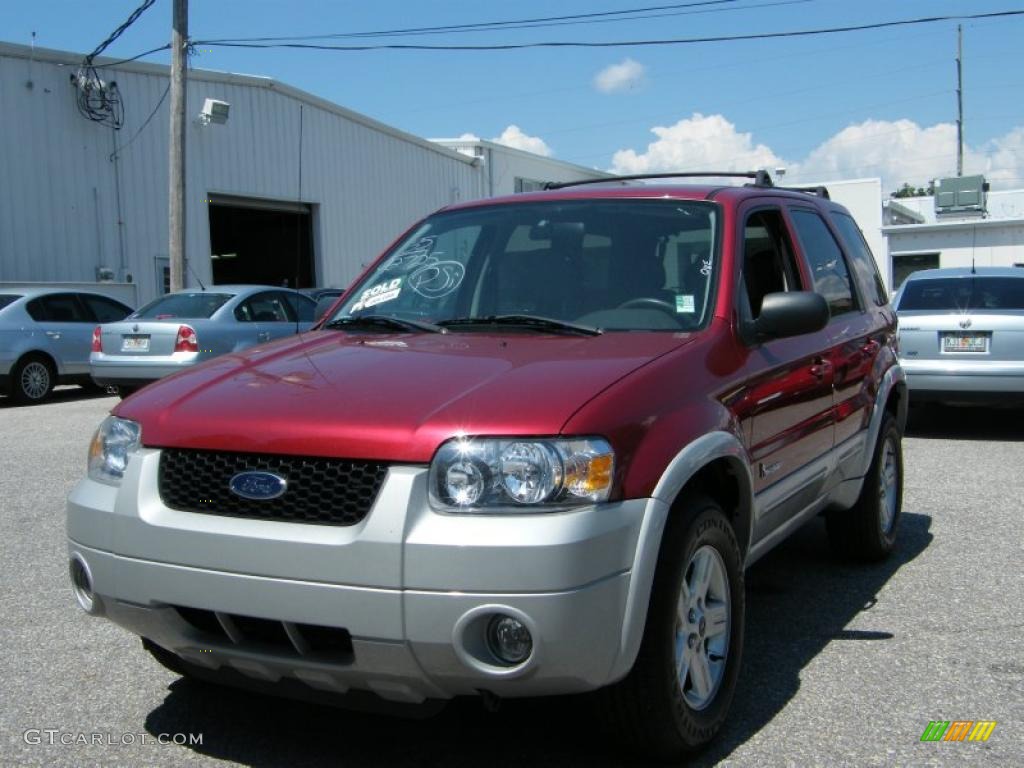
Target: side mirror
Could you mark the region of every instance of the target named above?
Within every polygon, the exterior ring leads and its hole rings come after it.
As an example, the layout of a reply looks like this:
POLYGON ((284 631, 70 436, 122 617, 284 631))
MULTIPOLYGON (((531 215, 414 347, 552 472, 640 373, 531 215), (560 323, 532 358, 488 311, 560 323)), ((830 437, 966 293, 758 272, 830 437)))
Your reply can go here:
POLYGON ((819 294, 811 291, 770 293, 764 296, 759 317, 753 323, 754 335, 759 339, 783 338, 812 333, 826 327, 830 318, 830 312, 826 300, 819 294))
POLYGON ((339 298, 338 296, 326 296, 318 299, 315 309, 314 322, 320 321, 323 317, 339 298))

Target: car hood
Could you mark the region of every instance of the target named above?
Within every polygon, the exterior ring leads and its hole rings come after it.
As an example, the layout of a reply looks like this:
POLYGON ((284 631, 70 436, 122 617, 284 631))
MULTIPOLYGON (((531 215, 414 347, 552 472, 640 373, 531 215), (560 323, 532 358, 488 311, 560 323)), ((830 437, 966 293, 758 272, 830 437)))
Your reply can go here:
POLYGON ((141 423, 143 444, 151 446, 428 462, 439 444, 456 434, 524 435, 556 435, 573 413, 608 386, 659 356, 688 342, 692 335, 664 333, 610 333, 596 337, 474 333, 381 335, 320 331, 223 357, 150 385, 117 406, 115 414, 141 423))

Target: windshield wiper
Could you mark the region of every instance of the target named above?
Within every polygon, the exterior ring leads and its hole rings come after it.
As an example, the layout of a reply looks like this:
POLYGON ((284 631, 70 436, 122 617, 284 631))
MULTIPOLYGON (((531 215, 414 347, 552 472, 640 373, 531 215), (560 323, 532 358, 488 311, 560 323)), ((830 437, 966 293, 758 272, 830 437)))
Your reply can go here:
POLYGON ((427 322, 375 314, 368 315, 357 315, 335 319, 325 324, 323 328, 373 328, 383 330, 393 330, 411 332, 445 333, 448 331, 439 325, 427 322))
POLYGON ((438 324, 446 327, 459 326, 501 325, 516 326, 540 330, 596 336, 603 333, 602 329, 544 317, 525 314, 505 314, 480 317, 463 317, 442 321, 438 324))

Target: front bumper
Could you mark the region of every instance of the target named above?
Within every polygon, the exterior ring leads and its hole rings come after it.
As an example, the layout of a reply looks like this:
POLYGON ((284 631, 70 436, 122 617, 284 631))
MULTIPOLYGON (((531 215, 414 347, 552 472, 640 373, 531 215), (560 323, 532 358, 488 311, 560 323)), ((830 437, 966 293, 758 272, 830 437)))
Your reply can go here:
POLYGON ((551 514, 502 516, 455 516, 436 513, 426 504, 426 467, 392 467, 371 512, 357 526, 337 527, 240 519, 176 511, 163 506, 155 483, 160 451, 146 449, 133 456, 120 489, 83 479, 68 500, 69 553, 89 570, 94 598, 91 612, 103 615, 194 665, 210 670, 230 670, 262 683, 299 682, 313 692, 371 691, 386 700, 413 703, 488 690, 503 697, 583 692, 611 683, 631 667, 636 635, 625 616, 634 616, 638 581, 632 578, 641 527, 648 516, 665 517, 664 503, 648 498, 551 514), (508 614, 529 626, 534 642, 532 655, 520 666, 501 665, 487 649, 483 634, 490 616, 508 614), (347 631, 351 652, 334 659, 302 651, 302 640, 289 644, 294 627, 311 626, 347 631), (285 640, 274 645, 262 634, 205 631, 184 618, 193 608, 232 623, 231 616, 262 619, 285 640))

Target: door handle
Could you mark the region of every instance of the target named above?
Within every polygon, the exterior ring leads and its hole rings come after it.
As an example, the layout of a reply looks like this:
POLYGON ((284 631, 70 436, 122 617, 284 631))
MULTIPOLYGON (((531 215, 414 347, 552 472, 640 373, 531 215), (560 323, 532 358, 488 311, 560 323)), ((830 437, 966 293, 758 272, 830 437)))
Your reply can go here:
POLYGON ((817 358, 814 362, 810 369, 812 374, 820 380, 823 380, 833 367, 831 363, 822 358, 817 358))
POLYGON ((878 351, 880 347, 880 343, 877 341, 872 339, 867 342, 861 349, 864 354, 868 356, 872 356, 878 351))
POLYGON ((261 342, 270 340, 270 333, 265 331, 263 332, 257 332, 257 341, 261 342))
POLYGON ((61 333, 56 331, 45 331, 45 335, 50 338, 56 340, 61 338, 61 333))

